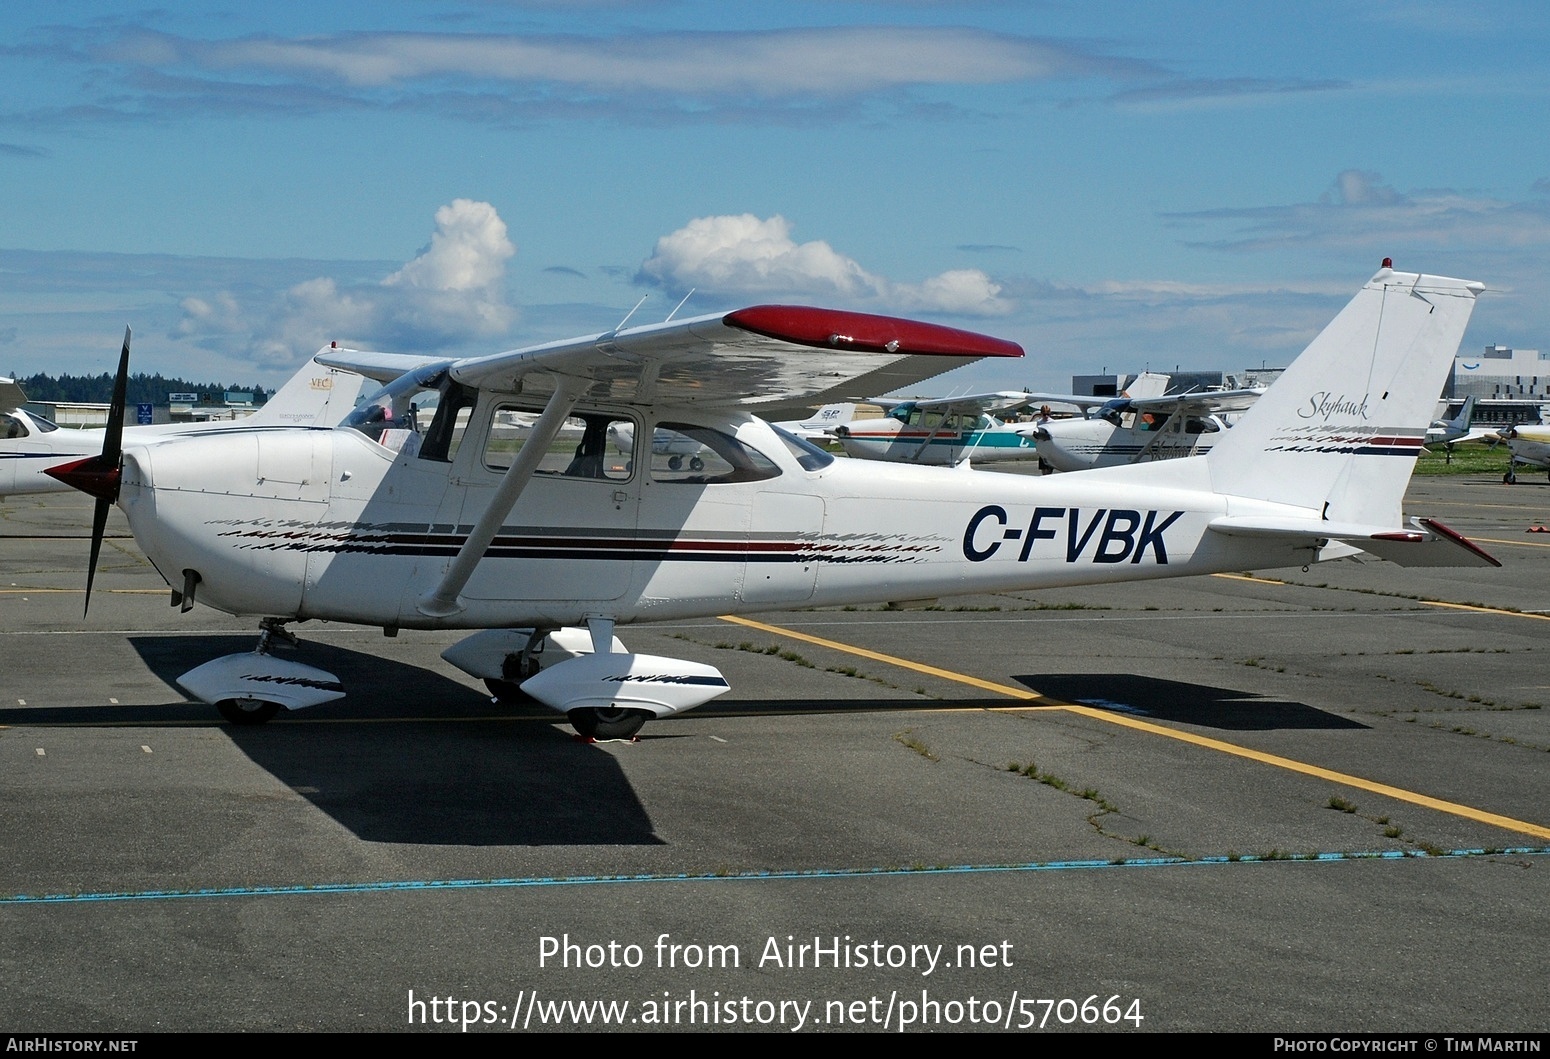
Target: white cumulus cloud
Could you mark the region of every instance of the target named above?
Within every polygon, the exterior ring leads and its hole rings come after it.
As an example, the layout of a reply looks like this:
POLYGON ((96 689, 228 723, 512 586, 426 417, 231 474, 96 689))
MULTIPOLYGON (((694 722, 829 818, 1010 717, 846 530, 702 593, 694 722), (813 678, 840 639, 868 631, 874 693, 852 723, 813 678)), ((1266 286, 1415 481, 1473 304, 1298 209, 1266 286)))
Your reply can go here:
POLYGON ((243 303, 229 291, 183 299, 179 334, 194 338, 246 339, 247 354, 275 367, 296 363, 330 340, 375 348, 425 350, 505 333, 516 320, 516 311, 507 301, 504 285, 506 261, 516 252, 503 221, 490 203, 459 199, 437 209, 431 243, 403 267, 377 283, 344 285, 329 277, 318 277, 296 284, 264 304, 243 303))
POLYGON ((791 297, 830 300, 888 311, 937 312, 971 315, 1003 315, 1013 308, 1001 295, 1001 288, 979 269, 950 270, 917 283, 898 282, 870 272, 823 241, 798 243, 792 238, 790 222, 778 215, 766 219, 744 214, 700 217, 658 240, 653 254, 640 265, 639 279, 679 292, 693 287, 712 295, 757 298, 791 297))

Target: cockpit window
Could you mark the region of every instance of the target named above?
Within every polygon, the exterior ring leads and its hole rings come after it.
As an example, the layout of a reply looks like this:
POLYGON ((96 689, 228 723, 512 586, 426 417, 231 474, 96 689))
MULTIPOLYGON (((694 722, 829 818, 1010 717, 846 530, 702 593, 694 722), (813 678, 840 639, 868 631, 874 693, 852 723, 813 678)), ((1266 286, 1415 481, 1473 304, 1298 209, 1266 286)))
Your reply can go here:
POLYGON ((0 413, 0 437, 7 440, 24 438, 30 435, 24 423, 19 417, 4 413, 0 413))
MULTIPOLYGON (((630 419, 599 413, 583 413, 566 419, 536 467, 535 473, 569 478, 623 481, 631 477, 633 470, 634 425, 630 419)), ((484 463, 488 469, 504 472, 509 469, 526 446, 541 413, 508 405, 496 407, 485 444, 484 463)))

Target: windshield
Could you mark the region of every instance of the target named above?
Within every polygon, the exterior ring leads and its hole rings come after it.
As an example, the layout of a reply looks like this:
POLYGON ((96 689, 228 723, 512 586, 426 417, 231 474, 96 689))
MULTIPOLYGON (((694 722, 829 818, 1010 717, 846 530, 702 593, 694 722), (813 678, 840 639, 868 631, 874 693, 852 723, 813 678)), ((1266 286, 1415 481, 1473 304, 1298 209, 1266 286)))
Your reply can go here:
POLYGON ((797 436, 778 426, 771 425, 773 430, 804 470, 815 471, 828 466, 834 461, 835 456, 811 442, 797 436))
POLYGON ((440 362, 408 372, 361 402, 342 425, 356 430, 387 448, 400 451, 408 444, 417 448, 421 434, 439 404, 442 388, 451 382, 447 372, 448 362, 440 362))

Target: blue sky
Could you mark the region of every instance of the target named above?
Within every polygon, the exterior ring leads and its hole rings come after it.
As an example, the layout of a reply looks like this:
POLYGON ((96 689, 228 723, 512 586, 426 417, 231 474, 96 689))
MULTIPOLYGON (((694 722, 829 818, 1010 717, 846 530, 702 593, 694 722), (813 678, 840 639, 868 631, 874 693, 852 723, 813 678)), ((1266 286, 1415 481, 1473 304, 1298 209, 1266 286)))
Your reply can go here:
POLYGON ((1281 365, 1291 359, 1381 262, 1488 283, 1464 345, 1550 348, 1550 17, 1538 3, 1447 4, 1428 0, 1282 4, 923 0, 711 4, 692 0, 425 0, 295 5, 12 2, 0 6, 0 374, 108 371, 124 324, 135 327, 135 368, 204 380, 275 385, 327 341, 402 352, 485 353, 611 328, 646 294, 635 320, 661 319, 693 288, 686 314, 782 300, 913 316, 1012 338, 1029 351, 1020 365, 979 365, 934 384, 934 391, 1021 386, 1064 390, 1072 373, 1281 365))

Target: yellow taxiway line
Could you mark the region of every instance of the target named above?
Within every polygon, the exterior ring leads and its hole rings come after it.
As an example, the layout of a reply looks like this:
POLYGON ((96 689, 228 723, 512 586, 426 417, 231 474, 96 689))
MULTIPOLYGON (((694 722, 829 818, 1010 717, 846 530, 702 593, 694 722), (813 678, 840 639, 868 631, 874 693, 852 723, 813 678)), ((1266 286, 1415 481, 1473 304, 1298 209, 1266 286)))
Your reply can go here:
POLYGON ((1473 808, 1347 774, 1092 707, 1060 701, 1028 689, 1010 686, 738 616, 722 615, 721 620, 774 635, 789 638, 1018 699, 1039 703, 1042 708, 1063 711, 1194 745, 1336 783, 1512 831, 1550 840, 1550 828, 1473 808))

